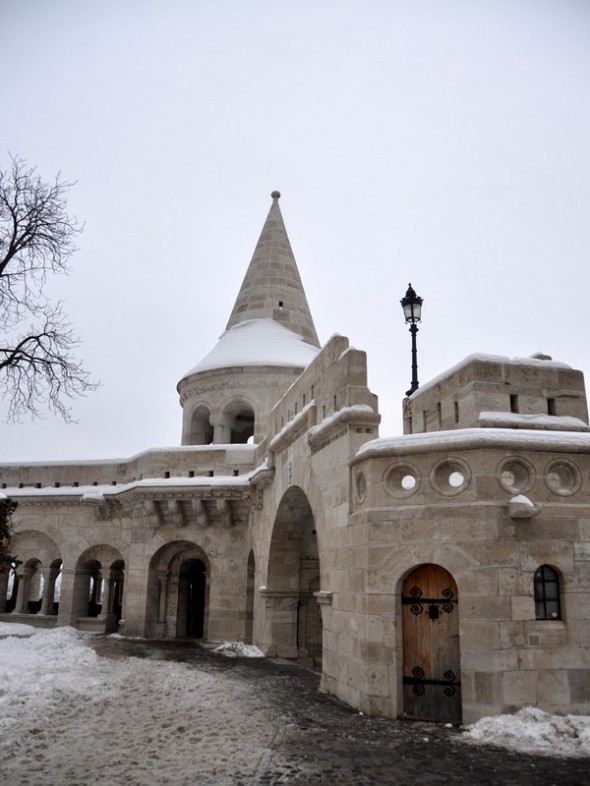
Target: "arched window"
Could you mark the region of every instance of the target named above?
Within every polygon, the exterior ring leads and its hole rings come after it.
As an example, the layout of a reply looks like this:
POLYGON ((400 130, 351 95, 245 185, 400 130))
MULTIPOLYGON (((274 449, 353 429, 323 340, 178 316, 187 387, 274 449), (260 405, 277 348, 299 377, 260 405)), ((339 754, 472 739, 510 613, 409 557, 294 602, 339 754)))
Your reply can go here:
POLYGON ((251 404, 243 401, 233 401, 224 410, 223 417, 225 428, 225 438, 232 444, 247 444, 253 436, 255 431, 255 414, 251 404))
POLYGON ((556 570, 547 565, 542 565, 535 571, 534 580, 535 614, 537 620, 561 620, 559 578, 556 570))
POLYGON ((206 406, 199 406, 193 413, 191 417, 191 431, 188 444, 199 445, 206 445, 213 443, 213 427, 210 422, 210 413, 206 406))

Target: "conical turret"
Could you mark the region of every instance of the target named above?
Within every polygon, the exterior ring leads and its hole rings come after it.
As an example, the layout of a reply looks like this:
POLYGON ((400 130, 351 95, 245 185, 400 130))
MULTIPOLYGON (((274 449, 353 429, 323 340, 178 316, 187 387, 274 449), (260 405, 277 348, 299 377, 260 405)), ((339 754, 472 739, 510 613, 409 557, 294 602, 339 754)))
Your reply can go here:
POLYGON ((216 345, 199 363, 183 376, 178 385, 183 413, 183 444, 196 444, 244 442, 253 437, 257 443, 266 435, 268 418, 274 405, 317 354, 320 346, 303 287, 278 204, 279 191, 272 193, 273 202, 267 217, 226 328, 216 345))
POLYGON ((319 342, 303 286, 287 234, 278 202, 280 194, 277 190, 271 194, 273 201, 227 325, 227 330, 246 320, 271 318, 303 338, 307 342, 319 348, 319 342))

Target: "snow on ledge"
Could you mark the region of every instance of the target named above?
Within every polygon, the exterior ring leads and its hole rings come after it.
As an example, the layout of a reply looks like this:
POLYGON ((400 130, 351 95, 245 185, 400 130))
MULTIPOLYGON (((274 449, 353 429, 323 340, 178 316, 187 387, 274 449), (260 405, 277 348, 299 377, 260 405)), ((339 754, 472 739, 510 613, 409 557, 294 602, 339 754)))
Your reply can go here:
POLYGON ((348 420, 352 414, 375 414, 374 410, 369 404, 358 404, 344 407, 323 419, 320 423, 310 428, 310 434, 314 436, 321 434, 321 432, 330 428, 335 423, 348 420))
POLYGON ((560 431, 590 431, 589 425, 579 418, 571 416, 558 416, 546 414, 524 414, 507 412, 483 411, 479 413, 478 421, 483 427, 506 428, 517 428, 560 431))
POLYGON ((78 486, 70 486, 62 485, 58 487, 50 486, 38 488, 30 486, 21 488, 12 487, 5 490, 11 498, 78 497, 82 503, 99 504, 109 498, 115 498, 125 492, 141 490, 162 489, 166 491, 183 490, 188 488, 211 487, 249 487, 252 475, 259 470, 255 470, 239 476, 217 475, 212 477, 204 476, 189 478, 182 476, 167 478, 149 478, 116 485, 106 484, 95 486, 82 485, 78 486))
POLYGON ((577 452, 590 453, 590 433, 583 432, 546 431, 529 429, 473 428, 419 433, 372 440, 361 446, 356 454, 357 458, 377 457, 397 451, 421 453, 441 449, 475 449, 480 448, 507 447, 511 449, 541 449, 565 452, 573 451, 577 452))

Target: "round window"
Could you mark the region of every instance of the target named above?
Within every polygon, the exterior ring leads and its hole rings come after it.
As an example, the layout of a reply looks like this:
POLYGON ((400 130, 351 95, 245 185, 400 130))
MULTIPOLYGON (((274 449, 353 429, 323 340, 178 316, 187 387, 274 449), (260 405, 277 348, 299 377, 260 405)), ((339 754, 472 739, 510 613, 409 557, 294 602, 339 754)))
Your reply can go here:
POLYGON ((520 458, 509 458, 500 463, 497 472, 497 478, 500 485, 504 490, 512 494, 526 493, 532 487, 535 477, 534 469, 529 463, 520 458))
POLYGON ((548 488, 556 494, 563 496, 571 495, 577 492, 581 485, 581 475, 576 465, 569 461, 564 459, 559 459, 549 464, 545 473, 545 482, 548 488))
POLYGON ((471 473, 467 464, 459 459, 443 459, 434 466, 431 473, 431 483, 436 490, 448 496, 451 496, 463 492, 469 484, 471 479, 471 473))
POLYGON ((414 466, 404 463, 393 465, 387 469, 384 476, 384 487, 387 493, 398 498, 402 498, 409 497, 417 491, 420 485, 420 476, 418 471, 414 466))
POLYGON ((367 488, 366 479, 365 475, 362 471, 358 471, 356 475, 355 490, 355 494, 357 502, 361 504, 365 501, 367 488))

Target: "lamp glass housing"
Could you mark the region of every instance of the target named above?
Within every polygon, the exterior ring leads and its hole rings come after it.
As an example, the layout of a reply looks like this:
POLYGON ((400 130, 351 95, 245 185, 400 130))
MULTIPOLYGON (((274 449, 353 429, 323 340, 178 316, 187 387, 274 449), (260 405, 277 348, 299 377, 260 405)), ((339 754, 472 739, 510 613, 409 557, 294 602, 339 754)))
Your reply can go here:
POLYGON ((421 321, 421 311, 423 299, 417 295, 411 285, 409 285, 406 295, 401 301, 402 308, 403 308, 405 320, 407 323, 414 324, 421 321))

